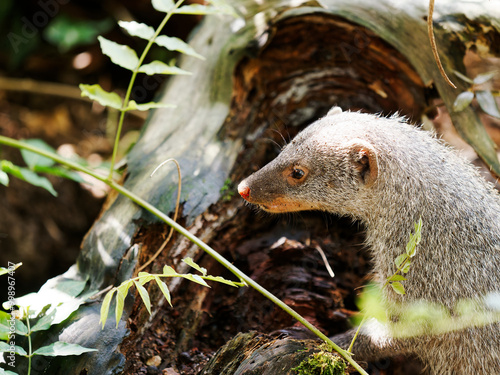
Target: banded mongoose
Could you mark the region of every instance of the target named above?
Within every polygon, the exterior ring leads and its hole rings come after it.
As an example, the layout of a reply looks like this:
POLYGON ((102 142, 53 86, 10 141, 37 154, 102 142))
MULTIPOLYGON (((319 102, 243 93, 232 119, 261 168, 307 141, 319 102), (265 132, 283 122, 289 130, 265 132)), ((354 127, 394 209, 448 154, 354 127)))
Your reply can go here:
MULTIPOLYGON (((441 304, 452 316, 456 316, 458 304, 471 299, 477 303, 478 309, 489 309, 486 297, 498 302, 500 287, 500 198, 498 192, 480 176, 473 166, 439 140, 396 116, 385 118, 363 113, 345 112, 335 106, 326 116, 310 125, 293 139, 274 160, 241 182, 237 189, 244 199, 268 212, 277 213, 307 210, 320 210, 353 217, 366 225, 366 244, 372 257, 374 270, 381 284, 396 271, 394 259, 404 252, 409 236, 420 217, 423 222, 421 241, 404 284, 407 293, 401 296, 388 287, 383 288, 384 301, 397 302, 405 309, 414 301, 441 304)), ((472 323, 466 328, 437 333, 424 330, 424 334, 416 337, 400 337, 390 330, 393 323, 379 323, 372 319, 363 326, 352 350, 357 360, 374 360, 399 354, 413 354, 420 358, 433 374, 500 374, 500 324, 497 316, 488 323, 472 323)), ((353 330, 333 338, 346 349, 353 337, 353 330)))

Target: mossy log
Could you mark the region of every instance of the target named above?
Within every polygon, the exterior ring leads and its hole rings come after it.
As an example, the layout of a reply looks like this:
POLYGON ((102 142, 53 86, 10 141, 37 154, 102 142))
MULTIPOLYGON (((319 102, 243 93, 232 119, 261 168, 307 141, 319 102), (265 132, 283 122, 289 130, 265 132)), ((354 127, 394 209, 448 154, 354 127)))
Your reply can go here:
POLYGON ((306 361, 310 355, 319 351, 317 341, 311 340, 289 340, 285 338, 271 337, 267 335, 259 334, 255 331, 242 334, 240 333, 227 343, 215 353, 210 362, 200 373, 200 375, 208 375, 231 374, 239 375, 246 374, 273 375, 277 374, 290 375, 298 373, 294 369, 298 367, 301 362, 306 361))
MULTIPOLYGON (((181 58, 181 67, 193 75, 171 77, 160 98, 164 102, 176 104, 178 108, 157 110, 151 116, 138 142, 127 157, 125 186, 165 212, 174 212, 178 176, 174 166, 166 166, 150 178, 151 171, 165 159, 176 158, 182 169, 181 223, 324 331, 331 335, 346 329, 354 309, 355 288, 365 284, 370 262, 359 251, 363 239, 362 230, 344 220, 307 212, 291 222, 254 213, 234 194, 236 183, 277 155, 281 145, 334 105, 388 115, 398 112, 417 122, 428 112, 433 98, 440 96, 458 130, 499 173, 494 147, 472 108, 456 113, 451 108, 456 95, 468 87, 457 79, 458 92, 445 85, 438 71, 429 44, 426 27, 427 1, 402 2, 357 0, 307 1, 276 0, 261 2, 241 0, 231 2, 244 18, 217 15, 206 17, 191 39, 191 45, 207 59, 181 58), (337 276, 329 278, 316 247, 323 248, 337 276)), ((166 373, 193 374, 200 371, 214 352, 236 334, 252 330, 267 333, 293 326, 297 323, 254 291, 213 284, 211 289, 174 279, 168 282, 174 300, 172 309, 154 286, 149 289, 153 306, 151 317, 132 291, 117 330, 112 317, 102 331, 99 322, 99 299, 81 306, 76 314, 48 334, 47 343, 56 333, 66 340, 99 349, 96 353, 64 358, 39 358, 33 373, 68 374, 166 373)), ((84 241, 78 262, 63 278, 87 280, 86 290, 101 290, 130 278, 161 244, 169 229, 126 198, 113 193, 84 241)), ((436 2, 435 29, 439 50, 446 70, 467 73, 463 60, 466 53, 474 53, 483 58, 500 55, 499 11, 492 2, 460 2, 445 0, 436 2)), ((190 256, 215 275, 232 276, 187 239, 176 234, 148 271, 159 272, 166 263, 180 272, 192 272, 180 259, 190 256)), ((242 360, 239 350, 230 358, 226 368, 237 368, 242 360)))

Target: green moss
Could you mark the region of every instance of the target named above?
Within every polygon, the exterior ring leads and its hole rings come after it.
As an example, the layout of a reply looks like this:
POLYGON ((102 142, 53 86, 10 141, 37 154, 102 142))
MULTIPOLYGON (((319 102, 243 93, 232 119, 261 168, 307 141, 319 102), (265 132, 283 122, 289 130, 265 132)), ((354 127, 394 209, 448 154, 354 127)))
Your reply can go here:
POLYGON ((223 201, 228 201, 233 197, 235 193, 234 192, 231 188, 232 187, 232 183, 230 179, 226 179, 224 183, 224 186, 220 189, 220 193, 223 197, 222 196, 223 201))
POLYGON ((310 355, 308 359, 304 360, 300 365, 293 369, 298 375, 345 375, 346 364, 344 360, 338 356, 328 351, 322 351, 310 355))

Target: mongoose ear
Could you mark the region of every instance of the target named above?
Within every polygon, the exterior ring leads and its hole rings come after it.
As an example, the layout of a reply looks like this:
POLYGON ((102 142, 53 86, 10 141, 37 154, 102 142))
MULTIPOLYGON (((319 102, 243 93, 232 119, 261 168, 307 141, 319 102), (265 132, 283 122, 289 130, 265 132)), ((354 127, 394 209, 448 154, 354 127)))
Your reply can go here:
POLYGON ((379 167, 378 163, 377 152, 370 143, 362 140, 356 140, 350 144, 349 153, 354 169, 358 172, 362 182, 363 182, 366 187, 371 187, 376 181, 378 177, 379 167))
POLYGON ((342 109, 340 107, 336 106, 335 106, 331 108, 328 112, 326 116, 326 117, 342 113, 342 109))

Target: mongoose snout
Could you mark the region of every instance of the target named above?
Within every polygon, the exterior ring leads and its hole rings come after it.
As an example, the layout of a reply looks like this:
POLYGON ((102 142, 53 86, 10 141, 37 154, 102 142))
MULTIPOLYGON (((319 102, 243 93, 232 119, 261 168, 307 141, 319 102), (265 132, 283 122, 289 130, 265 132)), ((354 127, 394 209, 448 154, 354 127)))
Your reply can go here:
MULTIPOLYGON (((429 133, 416 128, 397 116, 386 118, 368 114, 344 112, 336 106, 323 118, 313 123, 297 135, 275 159, 240 183, 237 190, 245 200, 269 212, 275 213, 308 210, 321 210, 358 219, 366 225, 366 245, 372 256, 374 272, 378 274, 386 303, 400 303, 403 311, 418 302, 439 306, 452 318, 460 314, 460 305, 472 301, 480 311, 492 308, 484 301, 493 296, 498 298, 500 290, 500 200, 498 192, 480 176, 473 166, 429 133), (394 259, 404 252, 408 237, 419 218, 423 221, 421 241, 404 284, 406 293, 402 296, 382 285, 396 270, 394 259)), ((353 349, 358 360, 374 360, 397 354, 416 355, 426 363, 433 374, 500 374, 500 322, 493 320, 486 323, 471 323, 468 327, 453 328, 453 323, 438 332, 422 327, 423 333, 413 337, 401 337, 393 334, 390 323, 369 322, 363 326, 353 349)), ((348 347, 354 334, 353 330, 335 338, 340 345, 348 347)))
POLYGON ((238 193, 239 193, 241 197, 250 202, 250 189, 247 184, 243 181, 238 185, 238 193))
POLYGON ((288 187, 297 186, 304 183, 307 179, 309 173, 307 167, 300 167, 296 165, 291 165, 284 168, 273 178, 276 189, 272 189, 271 184, 266 184, 266 189, 259 188, 251 189, 250 184, 255 185, 255 180, 259 179, 255 177, 268 178, 265 169, 261 170, 259 175, 253 175, 239 184, 238 189, 238 193, 248 202, 258 205, 263 209, 269 212, 276 213, 299 211, 316 208, 307 201, 300 201, 296 199, 291 199, 283 192, 288 187), (283 193, 269 194, 273 191, 278 191, 282 189, 283 193))

